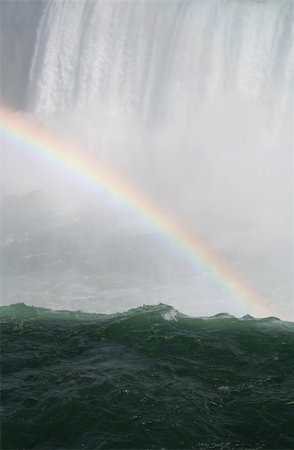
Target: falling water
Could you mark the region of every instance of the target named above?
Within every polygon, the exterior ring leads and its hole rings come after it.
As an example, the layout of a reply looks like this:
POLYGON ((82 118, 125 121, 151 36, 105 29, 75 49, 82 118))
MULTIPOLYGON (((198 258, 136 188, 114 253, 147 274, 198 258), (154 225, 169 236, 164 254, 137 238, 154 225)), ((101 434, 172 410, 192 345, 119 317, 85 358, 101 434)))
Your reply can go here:
POLYGON ((260 99, 268 105, 283 110, 291 105, 293 56, 291 46, 292 39, 293 5, 291 1, 239 1, 227 0, 220 2, 215 0, 179 1, 77 1, 66 0, 61 2, 47 2, 39 25, 36 44, 30 74, 30 81, 27 99, 32 111, 48 115, 58 111, 67 111, 73 108, 100 105, 114 111, 139 117, 141 121, 152 121, 161 120, 168 114, 177 119, 193 120, 206 101, 215 97, 219 94, 260 99))

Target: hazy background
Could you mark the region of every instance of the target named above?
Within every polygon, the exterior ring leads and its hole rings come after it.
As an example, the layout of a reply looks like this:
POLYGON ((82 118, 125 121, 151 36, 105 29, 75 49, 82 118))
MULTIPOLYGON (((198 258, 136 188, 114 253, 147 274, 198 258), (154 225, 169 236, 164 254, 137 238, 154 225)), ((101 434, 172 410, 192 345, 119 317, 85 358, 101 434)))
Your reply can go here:
MULTIPOLYGON (((289 0, 255 0, 89 1, 2 1, 0 7, 1 105, 40 121, 63 137, 79 144, 84 151, 108 163, 157 202, 167 213, 175 216, 197 233, 242 280, 266 301, 271 314, 293 320, 293 76, 293 2, 289 0)), ((168 303, 189 314, 205 315, 227 312, 238 315, 255 312, 235 302, 205 278, 179 252, 160 237, 137 216, 102 193, 96 192, 54 164, 33 155, 28 149, 15 146, 1 139, 1 207, 2 227, 1 250, 2 304, 20 302, 54 308, 81 309, 87 311, 112 312, 147 303, 168 303)))

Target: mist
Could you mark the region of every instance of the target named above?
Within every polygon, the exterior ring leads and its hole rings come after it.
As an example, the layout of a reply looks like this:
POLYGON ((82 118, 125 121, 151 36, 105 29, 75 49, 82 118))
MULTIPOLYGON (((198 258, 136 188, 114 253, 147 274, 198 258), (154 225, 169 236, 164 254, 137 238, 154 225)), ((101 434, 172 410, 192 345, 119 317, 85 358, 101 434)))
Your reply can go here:
MULTIPOLYGON (((264 299, 270 315, 293 321, 293 38, 292 34, 293 6, 291 1, 221 1, 208 0, 160 2, 141 1, 18 2, 1 1, 0 9, 5 26, 1 27, 1 105, 44 127, 77 146, 97 161, 106 163, 125 180, 161 207, 167 217, 175 217, 188 228, 258 295, 264 299)), ((1 244, 2 303, 7 304, 21 302, 37 306, 98 312, 115 312, 146 304, 167 303, 188 314, 209 315, 225 312, 239 316, 255 312, 235 301, 199 272, 183 254, 126 205, 121 205, 108 195, 89 186, 57 164, 3 138, 1 144, 2 179, 1 184, 2 235, 1 244)))

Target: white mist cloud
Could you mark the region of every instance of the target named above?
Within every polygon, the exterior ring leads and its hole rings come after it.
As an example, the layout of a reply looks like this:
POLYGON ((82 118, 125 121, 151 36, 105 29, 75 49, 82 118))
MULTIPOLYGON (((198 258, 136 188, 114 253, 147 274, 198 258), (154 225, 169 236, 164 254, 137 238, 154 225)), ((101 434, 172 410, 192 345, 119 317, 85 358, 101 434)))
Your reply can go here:
MULTIPOLYGON (((284 318, 293 318, 293 203, 293 109, 291 103, 291 49, 286 38, 290 32, 287 11, 291 2, 283 1, 284 9, 276 2, 227 2, 220 8, 214 1, 187 2, 184 16, 178 18, 178 2, 139 2, 129 2, 123 8, 110 0, 100 12, 101 2, 78 4, 66 14, 61 14, 58 1, 44 10, 34 42, 25 41, 33 62, 27 94, 31 119, 43 122, 48 129, 80 147, 84 153, 106 163, 132 185, 148 196, 165 211, 189 227, 259 294, 265 298, 272 313, 284 318), (83 15, 84 5, 94 14, 83 15), (132 18, 129 28, 128 13, 132 18)), ((102 255, 109 264, 129 252, 122 264, 129 268, 129 279, 112 278, 110 265, 107 282, 77 272, 80 260, 74 262, 75 274, 67 275, 69 281, 55 290, 66 307, 105 311, 124 309, 147 302, 170 302, 179 309, 194 314, 211 314, 223 311, 240 314, 246 311, 228 301, 222 293, 204 284, 186 267, 183 256, 170 246, 170 254, 160 247, 149 256, 148 227, 139 217, 53 162, 24 148, 3 142, 2 194, 21 194, 38 188, 47 195, 51 208, 76 223, 91 210, 97 236, 111 236, 116 244, 103 249, 102 255), (86 280, 78 286, 84 293, 91 284, 92 292, 81 300, 70 288, 73 278, 85 275, 86 280), (146 267, 146 277, 136 286, 132 251, 137 251, 138 266, 146 267)), ((54 305, 53 294, 46 290, 43 306, 54 305)), ((87 236, 88 223, 78 233, 87 236)), ((84 244, 88 249, 92 244, 85 236, 84 244)), ((69 225, 70 232, 75 233, 75 225, 69 225)))

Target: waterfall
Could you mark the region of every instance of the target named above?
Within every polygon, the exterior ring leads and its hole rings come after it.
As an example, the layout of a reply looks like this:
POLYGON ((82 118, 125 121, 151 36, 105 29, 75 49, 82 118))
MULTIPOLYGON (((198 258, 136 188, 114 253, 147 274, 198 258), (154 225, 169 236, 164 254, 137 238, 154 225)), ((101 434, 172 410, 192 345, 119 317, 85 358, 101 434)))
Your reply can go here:
POLYGON ((28 103, 31 110, 48 115, 58 111, 99 106, 123 115, 134 115, 141 120, 160 119, 166 116, 193 118, 206 101, 221 95, 226 95, 259 99, 267 105, 283 111, 291 103, 293 57, 292 42, 293 4, 291 0, 270 1, 236 0, 180 0, 159 2, 147 0, 125 1, 100 0, 94 1, 78 0, 48 1, 40 22, 31 70, 28 94, 28 103))

